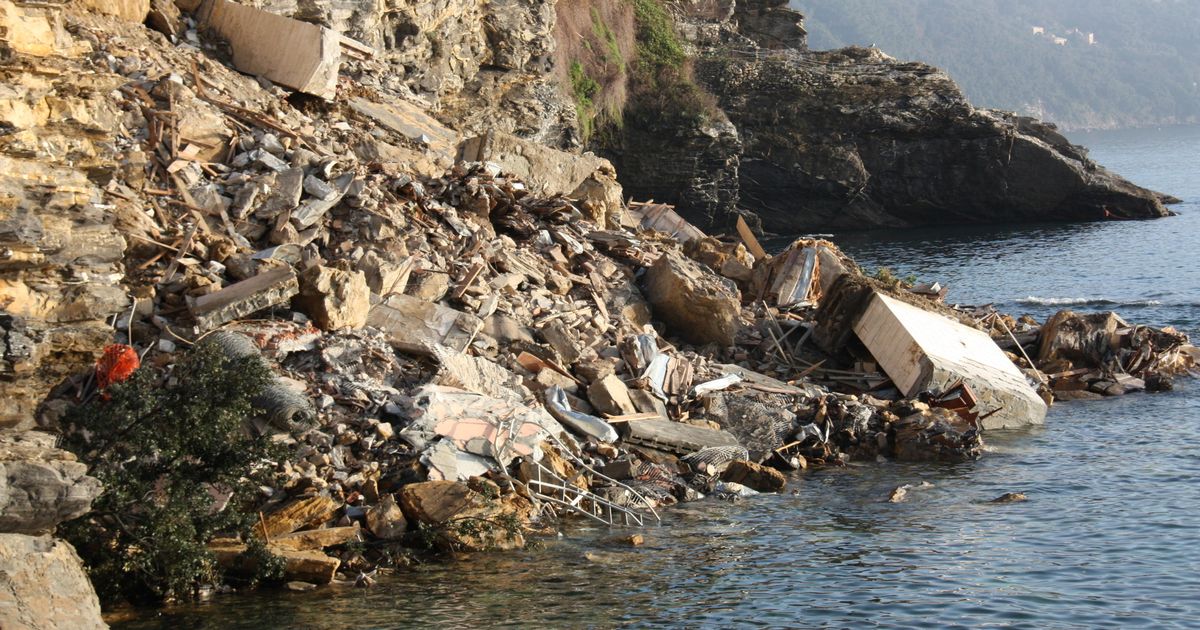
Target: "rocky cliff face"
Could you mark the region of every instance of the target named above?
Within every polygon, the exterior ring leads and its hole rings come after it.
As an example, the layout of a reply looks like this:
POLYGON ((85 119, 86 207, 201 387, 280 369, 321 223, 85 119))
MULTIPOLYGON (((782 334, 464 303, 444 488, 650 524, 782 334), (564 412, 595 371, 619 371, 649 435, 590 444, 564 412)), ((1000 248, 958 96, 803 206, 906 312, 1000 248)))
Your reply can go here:
POLYGON ((352 73, 361 84, 401 96, 424 100, 438 117, 468 135, 500 130, 558 148, 578 145, 577 124, 574 107, 553 76, 555 2, 520 0, 495 0, 487 3, 469 0, 248 0, 243 3, 300 20, 320 24, 374 47, 390 70, 386 73, 352 73))
POLYGON ((704 84, 720 96, 721 107, 738 128, 743 145, 740 185, 744 199, 771 229, 782 231, 962 223, 1165 217, 1159 195, 1135 186, 1088 160, 1083 150, 1073 146, 1046 125, 1005 113, 974 109, 947 75, 921 63, 899 63, 873 48, 814 53, 787 50, 749 55, 718 49, 699 62, 698 73, 704 84))
MULTIPOLYGON (((598 142, 630 195, 677 204, 684 215, 700 224, 725 224, 739 207, 759 215, 765 228, 778 232, 958 223, 1158 217, 1168 215, 1158 196, 1103 170, 1050 128, 1033 121, 973 108, 946 74, 924 64, 900 63, 873 49, 808 52, 802 15, 787 8, 786 0, 672 0, 664 3, 687 45, 695 80, 717 100, 717 107, 701 118, 679 116, 670 102, 657 112, 634 97, 625 113, 625 125, 598 142)), ((325 26, 375 47, 389 72, 347 64, 343 70, 364 86, 392 96, 421 100, 442 120, 468 136, 497 130, 558 148, 577 148, 584 137, 578 106, 563 81, 555 28, 560 2, 439 0, 248 0, 244 3, 325 26)))
POLYGON ((101 618, 98 598, 82 567, 80 559, 71 545, 48 535, 60 522, 78 517, 88 511, 94 498, 100 494, 101 483, 86 474, 86 467, 70 453, 54 447, 55 437, 34 431, 18 432, 0 430, 0 628, 106 628, 101 618))
POLYGON ((921 63, 901 63, 874 49, 807 52, 801 17, 779 0, 751 0, 737 3, 672 2, 679 32, 691 43, 695 80, 718 99, 719 113, 693 125, 667 130, 638 127, 626 130, 611 153, 625 187, 641 195, 678 204, 684 215, 699 223, 727 223, 737 206, 758 214, 767 229, 782 232, 967 223, 1162 217, 1168 215, 1160 195, 1132 184, 1090 161, 1085 152, 1039 121, 973 108, 947 74, 921 63), (720 125, 725 130, 722 143, 711 143, 706 129, 720 125), (681 155, 711 155, 719 148, 720 159, 681 159, 681 155), (720 196, 707 194, 716 182, 724 182, 720 196))

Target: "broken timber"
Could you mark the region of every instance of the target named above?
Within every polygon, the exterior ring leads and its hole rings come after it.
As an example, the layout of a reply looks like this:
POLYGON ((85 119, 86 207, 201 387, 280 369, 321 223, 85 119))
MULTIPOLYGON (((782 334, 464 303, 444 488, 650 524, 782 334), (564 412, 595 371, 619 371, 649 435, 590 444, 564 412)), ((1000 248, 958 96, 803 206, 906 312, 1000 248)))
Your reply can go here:
POLYGON ((632 420, 626 423, 629 428, 629 434, 625 441, 675 453, 685 455, 709 447, 738 445, 737 438, 730 433, 722 430, 716 430, 662 419, 632 420))
POLYGON ((299 292, 298 278, 290 267, 283 267, 261 273, 240 282, 235 283, 215 292, 197 298, 190 309, 197 325, 204 330, 210 330, 230 321, 241 318, 263 309, 285 303, 299 292))

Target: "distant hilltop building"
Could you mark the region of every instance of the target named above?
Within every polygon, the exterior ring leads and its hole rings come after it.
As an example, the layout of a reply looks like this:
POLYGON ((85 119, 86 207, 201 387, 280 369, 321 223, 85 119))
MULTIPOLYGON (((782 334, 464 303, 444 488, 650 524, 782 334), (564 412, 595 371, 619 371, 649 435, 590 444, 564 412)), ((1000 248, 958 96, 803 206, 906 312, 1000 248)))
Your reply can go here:
MULTIPOLYGON (((1041 36, 1051 40, 1055 45, 1062 46, 1067 46, 1069 42, 1068 38, 1059 36, 1054 33, 1047 33, 1044 26, 1031 26, 1032 35, 1041 36)), ((1070 36, 1074 35, 1083 40, 1089 45, 1095 45, 1096 41, 1095 34, 1091 32, 1086 33, 1076 28, 1066 30, 1065 35, 1070 36)))

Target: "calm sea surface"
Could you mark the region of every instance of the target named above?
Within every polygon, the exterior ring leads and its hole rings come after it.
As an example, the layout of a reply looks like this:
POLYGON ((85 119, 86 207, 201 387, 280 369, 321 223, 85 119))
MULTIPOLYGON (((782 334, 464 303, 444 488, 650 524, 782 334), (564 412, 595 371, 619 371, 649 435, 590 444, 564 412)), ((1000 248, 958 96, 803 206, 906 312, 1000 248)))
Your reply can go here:
MULTIPOLYGON (((734 504, 708 500, 668 511, 662 527, 646 530, 647 545, 632 549, 611 541, 618 532, 577 527, 535 551, 488 555, 405 571, 370 589, 326 589, 309 594, 267 593, 225 597, 206 605, 177 609, 121 626, 129 628, 352 628, 513 626, 548 627, 674 626, 697 627, 1013 627, 1017 628, 1200 627, 1200 382, 1182 382, 1174 393, 1054 406, 1043 428, 987 434, 990 452, 979 462, 957 465, 863 464, 795 476, 787 495, 754 497, 734 504), (894 486, 923 482, 933 486, 911 491, 906 504, 884 502, 894 486), (1028 494, 1026 503, 998 505, 987 501, 1010 490, 1028 494)), ((964 228, 842 235, 833 238, 867 267, 885 266, 951 286, 950 300, 970 304, 996 303, 1002 310, 1044 317, 1065 306, 1078 310, 1118 310, 1130 320, 1200 332, 1200 127, 1076 135, 1098 161, 1142 184, 1184 198, 1179 217, 1159 221, 1013 228, 964 228)))

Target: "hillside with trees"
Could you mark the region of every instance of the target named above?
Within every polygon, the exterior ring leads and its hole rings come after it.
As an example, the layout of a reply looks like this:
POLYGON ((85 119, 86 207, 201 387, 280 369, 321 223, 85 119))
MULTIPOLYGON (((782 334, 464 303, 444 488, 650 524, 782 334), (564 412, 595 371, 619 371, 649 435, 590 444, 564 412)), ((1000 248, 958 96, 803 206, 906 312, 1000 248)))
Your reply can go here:
POLYGON ((1200 3, 1187 0, 905 0, 792 0, 791 6, 805 15, 811 49, 826 49, 852 45, 875 46, 900 59, 925 61, 948 70, 975 104, 1033 114, 1069 129, 1108 128, 1195 123, 1200 121, 1200 41, 1194 35, 1200 28, 1200 3))

